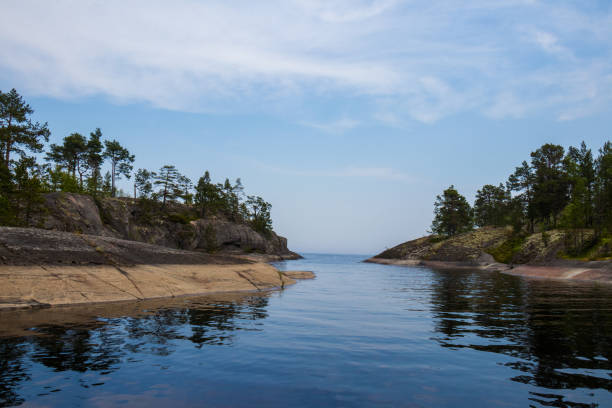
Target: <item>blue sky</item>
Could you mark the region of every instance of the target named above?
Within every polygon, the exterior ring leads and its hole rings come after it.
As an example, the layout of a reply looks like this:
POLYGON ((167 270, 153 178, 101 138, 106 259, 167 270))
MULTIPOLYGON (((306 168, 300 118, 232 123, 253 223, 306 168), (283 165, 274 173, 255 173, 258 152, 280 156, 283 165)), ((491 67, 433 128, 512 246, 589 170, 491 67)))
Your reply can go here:
POLYGON ((85 134, 99 126, 106 137, 118 139, 137 155, 136 166, 152 169, 172 163, 195 181, 207 168, 216 180, 241 177, 249 194, 261 195, 273 204, 274 229, 289 238, 290 247, 299 251, 373 253, 424 233, 431 223, 434 196, 452 183, 471 200, 481 184, 503 182, 509 173, 543 142, 574 145, 583 140, 596 149, 610 138, 612 101, 612 3, 605 1, 476 0, 470 1, 328 0, 240 1, 32 1, 3 1, 0 21, 0 89, 16 88, 36 110, 36 119, 49 122, 54 143, 75 130, 85 134))

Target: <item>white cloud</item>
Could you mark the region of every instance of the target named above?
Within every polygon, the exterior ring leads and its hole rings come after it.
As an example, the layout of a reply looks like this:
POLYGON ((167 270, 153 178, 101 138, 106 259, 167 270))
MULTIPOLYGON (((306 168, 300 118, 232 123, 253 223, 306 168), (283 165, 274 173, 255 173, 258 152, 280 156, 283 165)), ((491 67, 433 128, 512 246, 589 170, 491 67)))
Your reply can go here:
MULTIPOLYGON (((519 117, 544 112, 554 117, 570 118, 609 109, 612 86, 606 79, 612 74, 612 13, 601 11, 594 12, 551 1, 506 0, 502 1, 474 0, 463 2, 440 0, 425 3, 402 0, 272 0, 268 2, 178 0, 171 3, 159 0, 55 1, 5 0, 0 15, 0 81, 35 94, 61 98, 102 95, 118 101, 146 102, 162 108, 192 111, 231 111, 276 110, 323 99, 331 104, 360 98, 372 118, 382 111, 397 124, 412 120, 430 123, 459 112, 474 111, 494 117, 519 117), (529 42, 543 52, 537 57, 525 51, 529 42), (587 91, 593 83, 600 84, 595 92, 587 91)), ((336 122, 324 123, 317 119, 305 124, 335 134, 359 125, 344 117, 336 122)))

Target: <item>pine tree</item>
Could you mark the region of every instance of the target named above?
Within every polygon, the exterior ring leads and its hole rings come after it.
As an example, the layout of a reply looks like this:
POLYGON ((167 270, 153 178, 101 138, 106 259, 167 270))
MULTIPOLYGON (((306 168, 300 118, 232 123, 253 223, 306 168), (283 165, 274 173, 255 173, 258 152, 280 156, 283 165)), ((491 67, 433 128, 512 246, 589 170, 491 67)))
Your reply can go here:
POLYGON ((494 226, 503 226, 507 224, 509 220, 509 210, 510 194, 501 184, 498 186, 486 185, 477 191, 476 198, 474 205, 474 219, 477 226, 493 225, 494 226))
POLYGON ((156 176, 156 172, 151 172, 145 169, 140 169, 136 172, 134 181, 136 190, 141 198, 147 199, 150 198, 153 191, 153 180, 156 176))
POLYGON ((201 217, 205 217, 211 215, 218 210, 221 202, 221 195, 218 186, 212 183, 209 171, 205 171, 205 174, 199 179, 195 190, 194 203, 199 208, 201 217))
POLYGON ((110 159, 111 165, 111 196, 115 197, 116 191, 116 186, 115 182, 123 175, 127 178, 130 179, 130 174, 133 168, 132 164, 136 157, 133 155, 117 141, 113 140, 114 141, 105 141, 105 150, 102 157, 110 159))
POLYGON ((172 200, 176 198, 179 191, 180 191, 178 182, 180 174, 174 165, 164 165, 155 176, 154 185, 159 186, 158 196, 162 198, 162 206, 164 206, 168 200, 172 200))
POLYGON ((473 227, 472 214, 472 210, 466 199, 451 185, 448 189, 444 190, 443 194, 436 197, 434 212, 435 216, 431 228, 433 233, 447 237, 453 236, 453 235, 471 230, 473 227))
POLYGON ((83 176, 87 168, 87 140, 80 134, 76 132, 64 137, 62 145, 51 144, 46 159, 55 163, 63 167, 71 173, 74 178, 76 178, 76 174, 79 173, 79 184, 82 189, 83 183, 83 176))
POLYGON ((89 192, 96 196, 102 182, 101 177, 101 167, 104 161, 103 150, 104 147, 101 139, 102 135, 100 128, 96 128, 95 132, 91 132, 86 147, 86 161, 90 174, 87 183, 89 192))
POLYGON ((42 151, 43 143, 48 141, 50 133, 48 129, 47 123, 41 124, 32 122, 30 118, 33 110, 13 88, 10 92, 6 93, 0 92, 0 165, 8 169, 11 164, 11 153, 16 153, 24 157, 27 150, 37 153, 42 151))

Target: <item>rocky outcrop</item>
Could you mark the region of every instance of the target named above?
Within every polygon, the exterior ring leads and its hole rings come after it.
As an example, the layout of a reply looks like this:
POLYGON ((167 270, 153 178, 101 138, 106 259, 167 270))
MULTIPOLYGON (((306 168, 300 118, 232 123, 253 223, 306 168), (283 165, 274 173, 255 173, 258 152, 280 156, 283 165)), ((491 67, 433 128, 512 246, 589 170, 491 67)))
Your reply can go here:
POLYGON ((486 250, 497 247, 507 240, 511 235, 511 231, 505 228, 485 227, 474 231, 458 235, 454 237, 442 240, 435 236, 428 236, 409 241, 387 250, 373 257, 379 259, 414 260, 474 263, 485 261, 494 262, 486 250))
POLYGON ((105 198, 94 200, 91 196, 68 193, 50 193, 45 196, 45 212, 31 224, 46 229, 125 239, 148 243, 171 248, 227 252, 234 253, 248 253, 253 252, 270 255, 283 259, 296 259, 300 256, 288 250, 286 238, 278 236, 273 231, 265 235, 255 231, 247 225, 216 218, 199 219, 189 207, 178 204, 171 204, 161 213, 136 200, 124 198, 105 198))
POLYGON ((248 291, 265 291, 284 287, 295 283, 294 279, 313 277, 308 274, 285 274, 268 264, 251 261, 226 255, 216 255, 164 247, 106 236, 79 234, 30 228, 18 228, 0 227, 0 309, 100 302, 135 300, 225 292, 248 291))
MULTIPOLYGON (((497 271, 522 276, 582 280, 594 280, 602 282, 612 282, 612 260, 591 260, 569 259, 565 254, 568 235, 563 231, 556 230, 528 235, 513 235, 511 228, 484 227, 446 239, 440 239, 435 236, 429 236, 406 242, 383 252, 365 261, 366 262, 394 265, 422 265, 437 268, 464 268, 497 271)), ((593 248, 594 258, 608 250, 603 246, 593 248)), ((593 231, 579 231, 582 239, 589 239, 593 231)))

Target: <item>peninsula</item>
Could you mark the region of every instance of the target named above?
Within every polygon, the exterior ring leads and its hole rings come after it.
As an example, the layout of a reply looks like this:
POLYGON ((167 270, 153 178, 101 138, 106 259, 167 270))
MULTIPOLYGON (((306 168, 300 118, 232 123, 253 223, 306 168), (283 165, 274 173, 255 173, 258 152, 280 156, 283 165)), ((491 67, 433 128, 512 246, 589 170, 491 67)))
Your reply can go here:
POLYGON ((387 250, 366 261, 371 262, 400 265, 419 264, 437 267, 478 268, 524 276, 612 282, 612 144, 609 140, 600 149, 596 158, 584 142, 578 147, 570 147, 567 152, 560 145, 546 144, 530 154, 531 162, 523 161, 508 178, 506 184, 486 185, 477 191, 473 207, 451 184, 435 201, 431 235, 404 243, 387 250))

